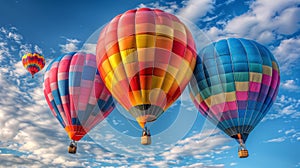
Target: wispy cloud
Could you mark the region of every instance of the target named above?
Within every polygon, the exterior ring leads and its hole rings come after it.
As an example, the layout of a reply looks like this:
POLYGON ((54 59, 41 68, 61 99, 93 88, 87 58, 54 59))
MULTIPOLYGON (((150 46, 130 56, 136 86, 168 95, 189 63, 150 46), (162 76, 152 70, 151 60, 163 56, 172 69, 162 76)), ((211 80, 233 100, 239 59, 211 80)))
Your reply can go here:
POLYGON ((295 142, 300 141, 300 131, 296 129, 292 128, 290 129, 289 129, 283 132, 278 132, 281 136, 277 138, 275 138, 265 141, 267 143, 278 143, 286 141, 295 142))
POLYGON ((239 36, 246 37, 258 40, 259 42, 266 43, 270 43, 277 38, 273 36, 277 34, 282 34, 286 35, 295 33, 300 27, 300 23, 299 25, 300 18, 298 17, 300 13, 300 8, 296 7, 299 5, 299 1, 295 0, 288 0, 290 1, 283 0, 279 0, 275 2, 271 1, 258 0, 253 2, 250 6, 250 10, 246 13, 236 17, 229 21, 228 22, 224 30, 230 34, 235 34, 239 36))
POLYGON ((138 5, 138 8, 142 8, 146 7, 151 8, 155 8, 160 9, 166 12, 174 14, 176 13, 179 8, 180 10, 180 8, 176 1, 170 2, 160 2, 156 1, 158 2, 154 2, 146 4, 142 3, 143 4, 138 5))
POLYGON ((288 91, 293 92, 298 92, 300 88, 299 85, 298 86, 295 80, 288 80, 284 81, 282 84, 281 82, 281 87, 288 90, 288 91))
POLYGON ((209 158, 213 157, 212 156, 212 155, 217 154, 229 149, 227 145, 224 148, 224 143, 228 142, 229 138, 226 137, 217 130, 205 130, 200 133, 186 138, 182 140, 178 141, 177 145, 173 147, 168 151, 165 152, 161 154, 167 161, 174 161, 180 159, 178 158, 190 157, 198 159, 209 158))
POLYGON ((196 0, 190 0, 188 1, 183 1, 184 6, 178 11, 178 15, 185 18, 186 19, 196 22, 197 21, 203 17, 208 13, 213 11, 215 2, 214 0, 200 0, 202 1, 196 0))
POLYGON ((283 118, 296 119, 300 118, 300 113, 299 109, 300 105, 300 99, 297 99, 283 95, 281 95, 277 98, 279 99, 274 103, 273 108, 273 110, 264 117, 262 121, 272 120, 280 118, 283 118))
POLYGON ((279 46, 274 49, 274 54, 278 59, 280 66, 281 71, 288 72, 286 73, 291 73, 295 66, 296 67, 297 67, 299 62, 300 56, 300 36, 296 36, 288 39, 282 40, 279 46))
POLYGON ((61 49, 61 52, 64 53, 73 52, 78 50, 78 46, 80 42, 80 41, 76 39, 72 39, 66 38, 66 42, 65 44, 61 44, 59 45, 61 49))
POLYGON ((284 137, 281 137, 272 139, 266 141, 266 143, 276 142, 277 143, 285 141, 287 139, 284 137))

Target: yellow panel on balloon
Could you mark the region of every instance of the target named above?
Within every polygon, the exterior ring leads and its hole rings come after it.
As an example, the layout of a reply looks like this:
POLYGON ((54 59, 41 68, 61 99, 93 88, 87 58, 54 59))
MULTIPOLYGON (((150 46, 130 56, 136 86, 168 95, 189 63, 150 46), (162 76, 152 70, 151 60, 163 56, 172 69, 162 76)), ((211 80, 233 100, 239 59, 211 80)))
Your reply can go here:
MULTIPOLYGON (((174 27, 172 28, 179 31, 186 35, 186 28, 185 27, 182 23, 176 22, 174 20, 173 25, 174 27)), ((184 40, 182 39, 181 39, 179 40, 184 40)))
POLYGON ((111 66, 113 70, 118 66, 121 64, 122 64, 122 62, 121 57, 119 53, 115 53, 117 54, 114 54, 109 57, 108 58, 111 66))
POLYGON ((163 77, 153 76, 152 77, 152 88, 161 88, 162 84, 163 84, 164 78, 163 77))
POLYGON ((144 48, 151 47, 155 47, 155 36, 150 34, 138 34, 137 36, 136 34, 137 48, 144 48))
POLYGON ((136 48, 136 41, 135 37, 136 39, 135 35, 130 35, 132 36, 127 36, 118 40, 119 46, 120 51, 123 52, 121 51, 126 50, 136 48))
POLYGON ((263 74, 265 74, 269 76, 272 76, 272 67, 264 65, 263 66, 263 74))
POLYGON ((108 59, 106 59, 102 64, 103 69, 105 72, 107 74, 112 71, 110 63, 108 59))
POLYGON ((124 50, 120 52, 123 63, 124 64, 135 62, 138 60, 137 50, 135 49, 126 49, 128 50, 124 50))
POLYGON ((133 97, 135 102, 134 106, 138 105, 143 104, 141 97, 141 92, 139 91, 132 91, 132 93, 134 97, 133 97))
POLYGON ((236 91, 248 91, 249 89, 249 82, 235 82, 235 85, 236 91))
POLYGON ((250 79, 250 81, 254 82, 261 83, 262 79, 262 74, 260 73, 251 72, 249 73, 250 79))
POLYGON ((173 38, 173 32, 174 34, 173 28, 170 27, 165 25, 156 25, 156 34, 159 36, 163 36, 167 37, 171 39, 173 38))
POLYGON ((149 95, 151 91, 152 90, 141 90, 141 99, 144 105, 145 104, 151 104, 149 100, 149 95))
MULTIPOLYGON (((168 64, 167 71, 166 69, 167 73, 168 73, 174 77, 175 78, 179 70, 179 69, 173 66, 169 65, 168 64)), ((177 80, 176 78, 175 80, 177 80)))
POLYGON ((167 72, 164 78, 164 82, 162 87, 162 91, 163 89, 165 93, 168 93, 170 88, 173 83, 175 79, 175 78, 168 73, 167 72))
POLYGON ((176 78, 176 81, 180 84, 182 84, 183 79, 188 75, 190 75, 192 74, 188 72, 190 68, 189 64, 186 60, 182 60, 182 62, 180 66, 180 72, 184 72, 183 73, 179 73, 177 74, 175 80, 176 78))
POLYGON ((279 72, 279 69, 277 63, 274 61, 272 61, 272 68, 279 72))

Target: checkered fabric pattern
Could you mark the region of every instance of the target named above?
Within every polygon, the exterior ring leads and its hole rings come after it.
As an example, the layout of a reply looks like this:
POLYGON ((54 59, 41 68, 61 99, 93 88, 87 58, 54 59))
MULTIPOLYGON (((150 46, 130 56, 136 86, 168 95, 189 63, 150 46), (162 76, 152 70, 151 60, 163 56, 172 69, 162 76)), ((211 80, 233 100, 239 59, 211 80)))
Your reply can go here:
POLYGON ((200 112, 208 118, 222 130, 230 136, 234 136, 240 133, 245 141, 248 135, 259 122, 266 114, 274 102, 277 96, 280 80, 280 74, 278 64, 271 52, 264 46, 254 41, 238 38, 229 38, 211 44, 204 48, 199 54, 194 72, 195 80, 191 80, 189 87, 192 100, 200 112))
MULTIPOLYGON (((140 9, 130 10, 115 17, 101 32, 97 44, 96 57, 98 69, 105 84, 116 100, 136 118, 142 116, 151 115, 154 119, 158 117, 180 96, 190 79, 196 62, 196 50, 194 41, 190 32, 187 28, 176 16, 157 9, 141 8, 140 9), (144 112, 150 107, 154 107, 148 112, 144 112)), ((143 121, 151 121, 146 117, 143 121)))
POLYGON ((96 58, 94 54, 77 53, 73 52, 57 58, 50 63, 46 70, 44 78, 44 94, 48 104, 53 114, 65 129, 69 135, 70 139, 78 141, 90 130, 101 121, 113 110, 115 106, 113 102, 113 99, 110 93, 106 88, 97 70, 96 63, 96 58))

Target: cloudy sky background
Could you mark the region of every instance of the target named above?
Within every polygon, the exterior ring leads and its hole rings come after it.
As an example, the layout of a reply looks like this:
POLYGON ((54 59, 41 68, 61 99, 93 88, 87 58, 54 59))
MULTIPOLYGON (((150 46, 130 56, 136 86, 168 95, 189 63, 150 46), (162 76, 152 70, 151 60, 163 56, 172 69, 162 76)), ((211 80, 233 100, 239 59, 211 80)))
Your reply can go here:
POLYGON ((125 1, 116 2, 78 1, 65 0, 59 1, 16 0, 18 1, 0 0, 0 99, 0 167, 14 166, 19 167, 88 167, 110 166, 139 167, 240 167, 244 168, 257 167, 300 167, 299 151, 300 147, 300 83, 299 79, 300 47, 300 0, 281 0, 271 1, 267 0, 245 1, 230 0, 225 2, 216 0, 154 1, 149 0, 143 1, 134 0, 129 2, 125 1), (281 74, 281 83, 278 98, 268 114, 252 133, 246 143, 251 155, 246 159, 237 159, 237 143, 221 132, 200 116, 189 99, 187 91, 158 121, 151 125, 154 144, 147 148, 139 145, 140 130, 131 117, 118 105, 109 117, 88 134, 79 144, 77 155, 71 155, 67 153, 68 137, 57 121, 52 115, 44 98, 42 87, 44 70, 37 74, 35 78, 31 80, 31 75, 22 67, 21 58, 24 53, 36 51, 44 54, 48 64, 54 58, 67 52, 80 50, 87 45, 89 51, 93 51, 93 45, 88 43, 94 42, 100 28, 116 15, 137 7, 159 8, 176 15, 189 25, 197 42, 198 50, 205 43, 228 37, 241 37, 255 40, 267 46, 275 56, 280 64, 281 74))

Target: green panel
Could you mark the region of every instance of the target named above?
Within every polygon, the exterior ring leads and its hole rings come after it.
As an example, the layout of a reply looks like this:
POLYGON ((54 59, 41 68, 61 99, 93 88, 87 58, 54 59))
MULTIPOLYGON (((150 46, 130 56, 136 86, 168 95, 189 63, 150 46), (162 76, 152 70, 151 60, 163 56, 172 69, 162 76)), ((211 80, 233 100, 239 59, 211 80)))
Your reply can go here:
POLYGON ((232 83, 226 83, 222 84, 224 89, 224 92, 231 92, 235 91, 235 86, 234 82, 230 82, 232 83))
POLYGON ((249 81, 249 72, 234 72, 234 80, 237 82, 245 82, 249 81))
POLYGON ((253 63, 249 64, 249 72, 255 72, 262 73, 263 71, 262 65, 260 64, 253 63))

